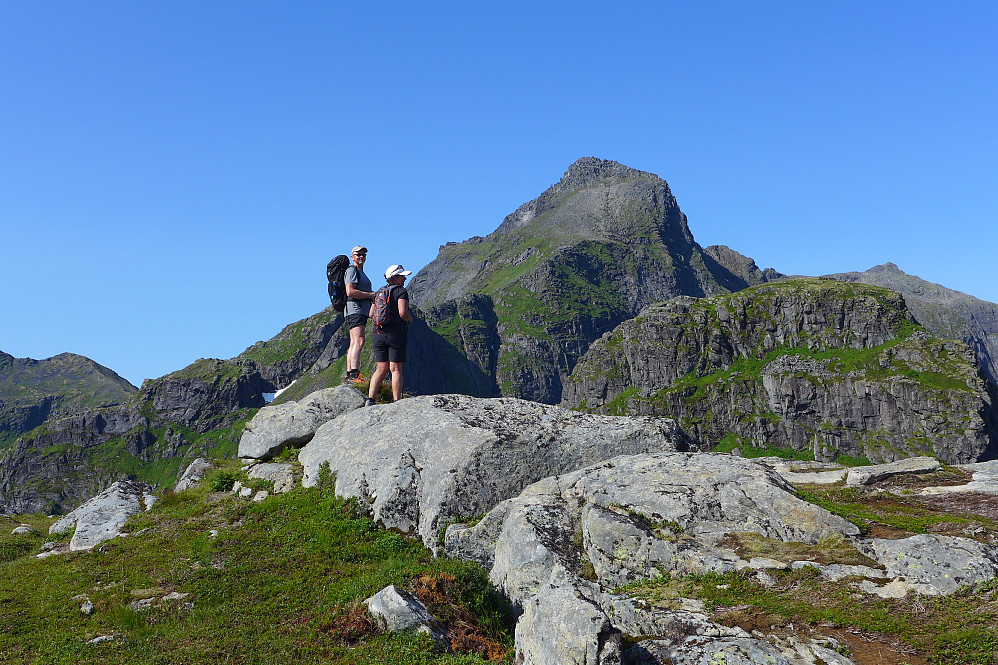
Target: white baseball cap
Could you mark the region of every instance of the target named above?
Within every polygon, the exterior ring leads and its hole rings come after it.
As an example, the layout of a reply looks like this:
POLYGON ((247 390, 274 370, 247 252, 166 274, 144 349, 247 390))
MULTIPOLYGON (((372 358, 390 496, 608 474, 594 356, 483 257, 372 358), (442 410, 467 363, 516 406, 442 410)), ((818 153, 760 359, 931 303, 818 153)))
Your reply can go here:
POLYGON ((412 272, 404 269, 402 265, 397 264, 395 265, 391 265, 385 272, 385 278, 390 279, 391 277, 399 275, 408 276, 412 274, 412 272))

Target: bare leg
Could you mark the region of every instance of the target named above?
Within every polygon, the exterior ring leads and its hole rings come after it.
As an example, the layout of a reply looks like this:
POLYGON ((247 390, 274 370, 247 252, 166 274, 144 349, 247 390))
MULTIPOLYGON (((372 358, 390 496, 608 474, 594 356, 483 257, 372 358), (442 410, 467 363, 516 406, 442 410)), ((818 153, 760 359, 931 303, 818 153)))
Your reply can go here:
POLYGON ((392 384, 391 382, 393 397, 394 401, 398 401, 402 398, 403 382, 403 363, 390 362, 390 367, 392 375, 392 384))
POLYGON ((365 326, 355 326, 349 330, 350 340, 350 344, 347 353, 347 370, 352 370, 359 369, 360 357, 361 352, 365 344, 365 326))
POLYGON ((378 362, 373 375, 370 380, 369 395, 369 399, 375 399, 389 369, 389 362, 378 362))

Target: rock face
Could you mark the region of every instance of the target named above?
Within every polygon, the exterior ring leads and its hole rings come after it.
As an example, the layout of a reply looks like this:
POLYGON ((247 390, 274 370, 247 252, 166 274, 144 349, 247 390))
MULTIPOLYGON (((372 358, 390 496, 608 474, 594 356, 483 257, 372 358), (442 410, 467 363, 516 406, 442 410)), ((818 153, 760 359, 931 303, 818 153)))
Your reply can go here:
POLYGON ((300 402, 288 402, 262 408, 247 424, 240 439, 238 453, 240 457, 266 460, 287 446, 300 447, 312 439, 317 429, 323 424, 344 413, 363 406, 365 397, 352 385, 342 385, 313 392, 300 402))
POLYGON ((447 529, 444 541, 447 554, 477 561, 489 568, 492 581, 523 611, 516 626, 516 659, 521 664, 597 665, 601 663, 781 663, 803 665, 852 662, 834 651, 834 641, 817 637, 807 642, 776 637, 756 638, 738 628, 714 624, 691 599, 677 600, 679 607, 659 607, 611 591, 629 582, 658 578, 664 575, 788 567, 786 562, 755 558, 745 561, 733 547, 729 538, 751 534, 776 541, 814 544, 840 538, 870 557, 870 566, 795 562, 791 565, 816 565, 828 579, 851 578, 856 588, 875 593, 887 588, 931 594, 952 593, 959 585, 986 582, 998 576, 996 547, 963 538, 919 536, 899 541, 861 540, 856 526, 798 498, 789 484, 765 465, 732 456, 711 454, 655 453, 617 457, 562 476, 546 478, 524 489, 520 495, 499 504, 474 526, 455 524, 447 529))
POLYGON ((67 532, 75 526, 76 530, 70 543, 70 551, 90 550, 102 542, 121 535, 121 529, 128 517, 147 509, 151 503, 150 486, 132 481, 118 481, 58 521, 50 527, 50 533, 54 534, 67 532))
POLYGON ((438 257, 412 279, 410 291, 430 327, 484 373, 502 395, 555 403, 561 399, 562 384, 591 342, 649 304, 680 294, 699 296, 727 292, 767 280, 772 273, 760 272, 749 259, 723 248, 708 254, 696 243, 667 183, 657 176, 604 160, 586 157, 572 164, 559 182, 509 215, 492 234, 442 246, 438 257), (714 257, 739 267, 736 275, 714 257))
POLYGON ((882 286, 903 294, 907 304, 919 322, 938 337, 961 339, 974 349, 991 382, 998 385, 998 304, 987 302, 905 273, 893 263, 887 263, 862 272, 840 273, 828 276, 837 280, 882 286))
POLYGON ((725 449, 749 446, 811 451, 818 460, 833 460, 842 455, 888 461, 928 453, 950 463, 966 463, 996 455, 996 419, 992 400, 972 351, 961 342, 936 339, 917 327, 901 296, 886 289, 808 278, 764 284, 733 294, 702 299, 680 298, 649 307, 596 342, 578 364, 565 390, 564 405, 607 413, 657 414, 675 418, 686 433, 704 446, 725 449))
POLYGON ((180 492, 190 488, 198 484, 213 467, 207 459, 199 457, 192 462, 185 470, 180 479, 173 488, 173 492, 180 492))
POLYGON ((324 462, 336 476, 336 493, 356 497, 369 505, 375 519, 385 527, 419 535, 427 546, 436 549, 439 531, 450 521, 478 516, 542 477, 562 473, 620 454, 687 449, 687 445, 670 420, 653 417, 625 418, 589 415, 515 399, 479 399, 457 395, 415 397, 389 405, 369 407, 349 412, 323 425, 298 456, 304 468, 303 485, 315 485, 324 462))

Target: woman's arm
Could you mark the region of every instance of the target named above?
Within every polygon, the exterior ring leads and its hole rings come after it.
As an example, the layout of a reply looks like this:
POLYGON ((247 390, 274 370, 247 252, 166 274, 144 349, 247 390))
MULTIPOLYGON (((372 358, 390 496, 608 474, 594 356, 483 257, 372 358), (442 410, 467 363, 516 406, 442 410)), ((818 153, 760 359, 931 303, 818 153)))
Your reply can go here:
POLYGON ((410 311, 409 310, 408 299, 400 299, 397 301, 399 314, 400 318, 410 324, 413 322, 413 319, 410 311))

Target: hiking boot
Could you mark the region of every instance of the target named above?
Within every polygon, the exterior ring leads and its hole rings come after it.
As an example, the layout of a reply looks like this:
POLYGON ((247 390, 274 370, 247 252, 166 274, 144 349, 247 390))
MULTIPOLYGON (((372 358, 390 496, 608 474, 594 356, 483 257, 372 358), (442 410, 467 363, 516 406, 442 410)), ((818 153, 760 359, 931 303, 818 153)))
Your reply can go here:
POLYGON ((353 379, 348 379, 355 383, 360 383, 364 382, 369 379, 363 375, 359 370, 353 370, 354 374, 353 379))
POLYGON ((359 370, 355 369, 351 369, 346 372, 343 377, 343 381, 354 381, 358 380, 359 374, 359 370))
POLYGON ((369 398, 365 398, 363 407, 367 407, 375 405, 375 400, 368 397, 369 398))

